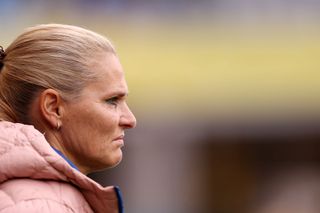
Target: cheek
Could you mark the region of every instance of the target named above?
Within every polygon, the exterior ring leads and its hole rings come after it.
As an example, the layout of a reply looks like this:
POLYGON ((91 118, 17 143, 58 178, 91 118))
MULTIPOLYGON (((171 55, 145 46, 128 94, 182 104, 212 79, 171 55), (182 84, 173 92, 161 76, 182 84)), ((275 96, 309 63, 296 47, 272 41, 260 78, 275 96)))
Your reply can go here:
POLYGON ((119 125, 118 124, 118 119, 115 113, 113 113, 107 110, 105 110, 100 113, 94 112, 96 113, 90 113, 86 116, 88 120, 85 123, 85 125, 81 125, 82 129, 77 130, 83 134, 83 139, 88 140, 81 142, 87 144, 86 148, 90 150, 97 153, 103 151, 101 150, 107 149, 110 145, 112 140, 120 134, 118 129, 119 125))
POLYGON ((113 138, 118 136, 122 132, 118 130, 119 126, 119 118, 118 114, 115 109, 109 109, 103 106, 99 105, 93 105, 85 107, 80 108, 70 113, 66 122, 65 128, 67 129, 68 141, 72 143, 74 147, 79 147, 76 149, 81 149, 81 152, 99 153, 102 149, 106 149, 111 142, 113 138))
POLYGON ((119 119, 118 120, 117 114, 109 110, 105 109, 106 110, 101 110, 101 112, 99 113, 97 113, 91 116, 90 120, 88 121, 88 125, 90 125, 90 129, 96 134, 105 137, 107 136, 114 137, 115 134, 119 134, 117 132, 117 128, 119 127, 118 123, 119 119))
POLYGON ((120 162, 122 157, 122 152, 119 145, 111 140, 115 139, 114 138, 118 137, 121 132, 118 128, 118 120, 116 116, 108 115, 100 116, 98 121, 97 119, 94 123, 92 130, 90 134, 90 141, 88 144, 86 152, 87 157, 91 159, 91 160, 95 159, 101 162, 109 167, 113 166, 120 162))

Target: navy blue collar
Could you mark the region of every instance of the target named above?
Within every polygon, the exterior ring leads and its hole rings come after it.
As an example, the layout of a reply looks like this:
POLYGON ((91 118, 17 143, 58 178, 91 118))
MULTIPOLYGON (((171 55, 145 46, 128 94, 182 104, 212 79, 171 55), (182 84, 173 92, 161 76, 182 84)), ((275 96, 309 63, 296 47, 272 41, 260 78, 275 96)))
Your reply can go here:
POLYGON ((62 152, 51 146, 55 152, 59 154, 64 160, 66 160, 69 165, 73 168, 79 171, 79 169, 75 166, 73 162, 68 159, 62 152))
POLYGON ((117 186, 114 187, 118 200, 118 203, 119 213, 124 213, 124 207, 123 203, 122 194, 119 187, 117 186))

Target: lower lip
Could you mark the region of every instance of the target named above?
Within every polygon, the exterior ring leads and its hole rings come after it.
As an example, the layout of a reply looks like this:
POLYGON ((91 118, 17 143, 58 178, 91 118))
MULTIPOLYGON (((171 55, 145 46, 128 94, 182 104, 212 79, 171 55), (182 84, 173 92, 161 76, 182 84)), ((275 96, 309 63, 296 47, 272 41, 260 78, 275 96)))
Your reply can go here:
POLYGON ((122 139, 117 139, 113 141, 118 144, 118 145, 122 147, 123 145, 124 147, 124 140, 122 139))

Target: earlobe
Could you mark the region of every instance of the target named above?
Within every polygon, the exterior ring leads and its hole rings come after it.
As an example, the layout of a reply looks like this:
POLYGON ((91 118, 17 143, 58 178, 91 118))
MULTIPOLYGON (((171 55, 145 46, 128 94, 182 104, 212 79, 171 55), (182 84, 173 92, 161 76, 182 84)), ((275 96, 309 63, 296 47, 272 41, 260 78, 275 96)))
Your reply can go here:
POLYGON ((39 105, 40 112, 46 123, 50 125, 50 127, 55 129, 57 127, 57 123, 60 123, 61 116, 62 100, 60 93, 53 89, 47 89, 43 91, 42 91, 40 95, 39 103, 40 107, 39 105))

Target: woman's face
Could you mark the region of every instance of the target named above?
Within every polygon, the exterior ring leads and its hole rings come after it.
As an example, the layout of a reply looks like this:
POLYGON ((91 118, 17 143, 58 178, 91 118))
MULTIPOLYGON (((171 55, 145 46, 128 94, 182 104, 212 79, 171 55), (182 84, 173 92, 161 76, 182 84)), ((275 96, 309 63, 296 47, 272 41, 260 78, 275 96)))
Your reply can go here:
POLYGON ((124 76, 121 64, 116 56, 111 54, 106 54, 94 63, 90 68, 97 73, 99 77, 96 82, 91 83, 83 89, 80 97, 73 101, 65 103, 63 108, 64 110, 61 119, 62 127, 60 129, 64 152, 71 161, 79 168, 81 172, 86 173, 117 165, 122 160, 122 153, 121 148, 124 144, 124 133, 126 129, 133 128, 136 124, 136 120, 126 103, 126 97, 128 93, 128 88, 124 76))

